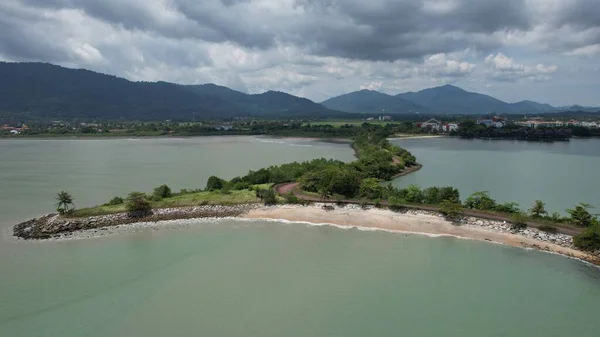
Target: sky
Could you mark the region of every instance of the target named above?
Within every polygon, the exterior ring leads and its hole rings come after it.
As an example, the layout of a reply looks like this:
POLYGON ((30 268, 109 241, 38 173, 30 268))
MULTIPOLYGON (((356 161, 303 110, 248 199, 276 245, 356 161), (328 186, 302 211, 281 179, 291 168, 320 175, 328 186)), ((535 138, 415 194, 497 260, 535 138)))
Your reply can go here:
POLYGON ((330 97, 362 89, 369 89, 394 94, 452 83, 467 90, 488 94, 508 102, 514 102, 527 99, 558 106, 574 104, 600 106, 600 0, 253 0, 0 0, 0 61, 38 61, 102 72, 137 81, 165 81, 186 84, 214 83, 249 93, 259 93, 269 90, 283 91, 320 102, 330 97))

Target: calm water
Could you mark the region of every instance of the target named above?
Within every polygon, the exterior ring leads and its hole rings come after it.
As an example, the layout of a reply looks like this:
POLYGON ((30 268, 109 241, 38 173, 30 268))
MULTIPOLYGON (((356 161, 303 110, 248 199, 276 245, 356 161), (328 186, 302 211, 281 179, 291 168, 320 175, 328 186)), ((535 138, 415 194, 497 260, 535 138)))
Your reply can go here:
MULTIPOLYGON (((366 336, 598 336, 596 317, 600 307, 600 272, 596 268, 558 256, 466 240, 426 237, 269 222, 220 221, 183 224, 175 229, 142 229, 119 235, 83 240, 44 242, 20 242, 0 237, 0 336, 52 337, 89 336, 366 336)), ((314 142, 240 137, 175 140, 30 141, 0 142, 0 191, 0 223, 6 233, 13 222, 52 208, 52 198, 57 189, 67 189, 77 196, 79 205, 101 202, 134 189, 145 190, 164 182, 176 188, 189 187, 192 181, 200 188, 211 174, 229 178, 266 165, 325 156, 352 161, 352 153, 347 146, 314 142)))
POLYGON ((467 140, 435 138, 433 139, 418 139, 392 140, 393 143, 409 149, 424 166, 420 171, 394 181, 394 185, 403 187, 412 184, 416 184, 422 187, 437 186, 453 186, 458 188, 464 201, 472 193, 478 191, 488 191, 495 200, 518 202, 523 209, 528 209, 535 200, 543 200, 549 212, 561 212, 581 202, 588 203, 600 208, 600 176, 597 172, 600 168, 600 139, 572 140, 568 142, 545 143, 510 141, 467 140))
POLYGON ((61 190, 69 191, 75 198, 76 207, 82 207, 104 203, 118 195, 123 196, 132 191, 151 192, 154 187, 167 183, 174 191, 184 188, 203 188, 211 174, 227 179, 246 174, 250 170, 257 170, 266 166, 325 157, 349 161, 353 160, 353 153, 348 145, 294 139, 290 140, 250 137, 205 137, 207 138, 80 140, 0 140, 0 190, 7 193, 0 193, 0 224, 26 219, 34 215, 55 211, 54 196, 61 190))

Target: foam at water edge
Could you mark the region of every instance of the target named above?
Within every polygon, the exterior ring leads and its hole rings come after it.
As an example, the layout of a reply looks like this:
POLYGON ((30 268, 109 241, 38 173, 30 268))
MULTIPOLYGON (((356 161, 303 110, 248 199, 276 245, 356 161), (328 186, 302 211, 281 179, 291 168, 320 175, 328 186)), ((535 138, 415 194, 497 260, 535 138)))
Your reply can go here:
MULTIPOLYGON (((449 234, 435 234, 411 231, 394 230, 381 228, 357 226, 346 225, 342 225, 331 223, 317 223, 306 221, 292 221, 284 219, 228 217, 218 218, 203 218, 189 219, 167 220, 155 222, 141 222, 107 228, 104 230, 86 230, 73 232, 72 235, 55 238, 40 240, 25 240, 12 236, 16 241, 25 242, 51 242, 68 241, 90 239, 97 239, 118 234, 134 233, 140 230, 151 228, 158 229, 162 228, 173 229, 183 226, 188 227, 200 223, 218 223, 226 220, 250 223, 265 222, 287 224, 302 224, 312 227, 320 227, 327 226, 345 230, 355 229, 359 231, 370 232, 382 232, 394 234, 403 234, 424 236, 432 238, 449 237, 457 239, 478 241, 496 244, 504 246, 508 246, 503 243, 489 240, 484 240, 449 234)), ((535 251, 548 253, 573 259, 598 268, 600 267, 579 258, 555 252, 526 247, 513 246, 528 251, 535 251)))

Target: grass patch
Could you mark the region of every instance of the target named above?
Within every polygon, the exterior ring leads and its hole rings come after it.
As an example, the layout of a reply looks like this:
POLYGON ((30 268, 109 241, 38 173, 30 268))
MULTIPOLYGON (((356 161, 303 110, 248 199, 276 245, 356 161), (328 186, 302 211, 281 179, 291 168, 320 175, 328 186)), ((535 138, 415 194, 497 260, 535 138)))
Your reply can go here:
MULTIPOLYGON (((245 190, 232 190, 229 194, 224 194, 219 191, 204 191, 174 196, 169 198, 165 198, 159 201, 150 201, 152 208, 186 207, 187 206, 214 205, 232 205, 254 203, 261 202, 256 196, 255 191, 245 190)), ((68 216, 73 218, 105 215, 126 212, 125 203, 118 205, 104 205, 87 208, 78 209, 68 216)), ((264 188, 269 188, 270 185, 265 185, 264 188)))

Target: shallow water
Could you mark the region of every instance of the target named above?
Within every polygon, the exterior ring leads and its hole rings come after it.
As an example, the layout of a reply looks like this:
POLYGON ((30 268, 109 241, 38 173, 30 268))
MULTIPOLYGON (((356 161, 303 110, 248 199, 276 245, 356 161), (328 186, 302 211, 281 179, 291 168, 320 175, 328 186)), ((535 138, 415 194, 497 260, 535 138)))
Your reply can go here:
POLYGON ((600 308, 600 272, 594 267, 558 256, 515 248, 451 238, 435 238, 271 222, 224 220, 218 222, 189 224, 177 230, 157 230, 149 228, 122 235, 80 241, 23 243, 15 250, 19 264, 11 264, 1 278, 0 305, 0 336, 241 336, 396 336, 400 334, 415 336, 597 336, 596 314, 600 308))
MULTIPOLYGON (((595 318, 600 307, 600 273, 597 268, 564 257, 492 244, 449 238, 438 238, 261 221, 222 220, 218 221, 181 221, 179 226, 128 229, 117 235, 81 240, 26 242, 0 237, 0 336, 118 336, 440 336, 598 336, 595 318)), ((0 141, 0 155, 12 161, 0 161, 0 227, 7 235, 14 222, 51 209, 53 195, 62 188, 75 194, 79 206, 98 203, 134 189, 147 191, 165 182, 175 189, 189 187, 192 181, 200 188, 213 173, 227 179, 264 166, 325 156, 351 161, 353 154, 347 145, 302 141, 269 140, 251 137, 218 138, 75 141, 0 141)))

